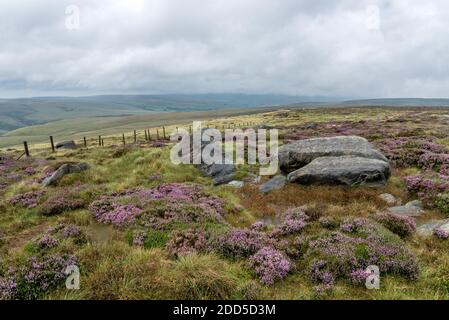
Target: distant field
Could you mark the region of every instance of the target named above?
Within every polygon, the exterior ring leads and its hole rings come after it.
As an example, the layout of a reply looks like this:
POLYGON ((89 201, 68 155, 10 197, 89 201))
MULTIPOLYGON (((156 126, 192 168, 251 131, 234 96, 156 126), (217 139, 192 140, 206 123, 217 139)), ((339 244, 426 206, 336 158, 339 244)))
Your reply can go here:
MULTIPOLYGON (((48 141, 50 135, 54 137, 56 141, 71 139, 81 139, 84 137, 95 139, 99 136, 115 135, 125 133, 129 134, 134 130, 141 130, 154 128, 151 133, 155 135, 157 127, 166 126, 184 125, 188 126, 193 120, 213 120, 224 118, 222 122, 231 124, 233 120, 229 117, 251 115, 259 113, 274 111, 282 108, 278 107, 267 107, 264 108, 217 110, 194 112, 170 112, 145 114, 136 116, 114 117, 97 117, 70 119, 51 122, 46 124, 26 127, 11 131, 0 137, 0 148, 4 148, 18 146, 26 141, 32 144, 46 142, 48 141)), ((244 121, 242 117, 239 121, 244 121)))

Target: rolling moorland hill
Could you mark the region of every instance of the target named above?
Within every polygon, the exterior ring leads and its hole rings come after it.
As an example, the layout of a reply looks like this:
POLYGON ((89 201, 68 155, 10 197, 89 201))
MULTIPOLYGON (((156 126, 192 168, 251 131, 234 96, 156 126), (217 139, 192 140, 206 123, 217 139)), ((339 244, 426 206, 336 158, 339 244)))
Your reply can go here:
POLYGON ((214 110, 237 108, 251 108, 263 106, 286 105, 301 103, 310 103, 314 101, 331 101, 336 99, 317 97, 306 97, 275 95, 214 94, 191 95, 183 94, 173 94, 169 95, 110 95, 79 97, 40 97, 34 98, 0 99, 0 134, 19 128, 61 120, 92 117, 107 117, 137 115, 153 112, 180 112, 214 110))

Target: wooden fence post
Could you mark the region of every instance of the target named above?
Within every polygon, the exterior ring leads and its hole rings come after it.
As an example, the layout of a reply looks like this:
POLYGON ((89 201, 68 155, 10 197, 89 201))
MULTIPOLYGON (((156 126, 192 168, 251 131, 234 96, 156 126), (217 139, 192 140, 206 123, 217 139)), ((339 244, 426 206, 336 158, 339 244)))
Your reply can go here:
POLYGON ((83 138, 84 142, 84 147, 87 148, 87 142, 86 137, 83 138))
POLYGON ((135 129, 134 131, 134 143, 138 142, 137 141, 137 133, 135 129))
POLYGON ((122 136, 122 140, 124 145, 126 145, 125 135, 123 132, 122 136))
POLYGON ((104 139, 102 138, 101 142, 101 146, 104 147, 104 139))
POLYGON ((192 127, 193 126, 189 125, 189 134, 192 135, 192 127))
POLYGON ((50 141, 53 154, 55 152, 55 148, 54 143, 53 136, 50 136, 50 141))
POLYGON ((29 149, 28 146, 28 144, 25 140, 24 142, 24 149, 26 157, 30 157, 29 149))
POLYGON ((103 145, 100 143, 102 142, 101 139, 102 141, 101 136, 99 136, 99 141, 98 139, 99 143, 99 146, 103 145))
POLYGON ((145 131, 145 140, 148 141, 148 136, 146 128, 145 131))
POLYGON ((165 141, 166 139, 166 137, 165 126, 163 126, 163 135, 165 141))

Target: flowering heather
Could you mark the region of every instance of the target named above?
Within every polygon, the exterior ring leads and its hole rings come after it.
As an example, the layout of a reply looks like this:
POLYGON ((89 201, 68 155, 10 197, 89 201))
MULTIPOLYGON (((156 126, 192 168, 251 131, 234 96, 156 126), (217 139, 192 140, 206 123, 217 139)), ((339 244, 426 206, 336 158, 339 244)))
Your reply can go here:
POLYGON ((346 218, 340 226, 340 230, 347 233, 357 233, 361 231, 366 227, 370 225, 370 221, 368 219, 362 218, 346 218))
POLYGON ((213 220, 225 223, 223 218, 224 212, 224 204, 222 200, 216 197, 206 195, 203 191, 202 187, 198 185, 176 184, 164 184, 155 188, 147 189, 139 188, 126 190, 101 197, 92 203, 89 208, 98 221, 105 223, 111 223, 115 225, 129 224, 135 222, 144 227, 156 229, 162 229, 169 228, 173 223, 180 222, 188 223, 203 222, 207 220, 213 220))
POLYGON ((57 246, 60 242, 66 239, 72 239, 74 243, 79 244, 83 244, 87 242, 87 237, 83 231, 77 226, 72 224, 67 224, 61 223, 53 227, 50 227, 44 234, 35 241, 36 245, 41 249, 50 249, 57 246))
POLYGON ((227 256, 232 258, 243 257, 247 257, 255 253, 262 248, 273 244, 273 239, 269 238, 267 234, 262 232, 257 231, 248 229, 232 229, 218 239, 216 246, 217 250, 227 256))
POLYGON ((266 224, 262 221, 258 221, 254 222, 254 223, 250 225, 250 229, 256 231, 262 231, 266 226, 266 224))
POLYGON ((17 284, 15 280, 11 278, 1 278, 0 276, 0 300, 12 300, 17 298, 18 294, 17 284))
POLYGON ((32 176, 32 175, 36 174, 36 170, 32 167, 28 167, 24 169, 24 172, 28 175, 32 176))
POLYGON ((367 269, 357 269, 350 273, 350 281, 354 284, 359 285, 363 285, 366 283, 366 279, 372 274, 369 272, 365 270, 367 269))
POLYGON ((326 272, 326 268, 327 262, 323 260, 316 260, 311 263, 309 272, 310 278, 313 282, 321 284, 330 287, 332 287, 334 283, 334 277, 331 272, 327 271, 326 272))
POLYGON ((416 195, 421 199, 426 202, 427 205, 436 206, 440 206, 444 213, 445 206, 444 203, 438 203, 438 199, 441 199, 441 195, 449 193, 449 180, 441 179, 441 177, 437 178, 433 177, 431 178, 423 176, 407 176, 405 179, 406 187, 409 193, 416 195))
POLYGON ((37 246, 41 249, 50 249, 55 247, 58 245, 59 241, 55 238, 48 234, 44 234, 43 236, 36 241, 37 246))
POLYGON ((273 235, 278 236, 283 236, 292 234, 300 232, 307 226, 307 223, 303 220, 299 219, 287 218, 279 225, 276 228, 273 232, 273 235))
POLYGON ((427 138, 411 137, 400 137, 394 138, 385 139, 377 145, 386 156, 395 166, 400 167, 418 166, 424 169, 438 171, 444 166, 449 165, 449 150, 445 147, 436 143, 431 139, 427 138))
POLYGON ((74 191, 70 190, 63 190, 48 198, 42 205, 40 211, 42 215, 49 216, 56 215, 61 213, 78 209, 85 207, 86 204, 84 200, 80 199, 78 194, 74 191))
POLYGON ((204 231, 199 230, 188 229, 190 230, 178 231, 173 231, 168 242, 167 241, 166 248, 171 256, 176 257, 185 256, 191 254, 195 254, 199 252, 204 251, 208 247, 208 243, 204 231))
POLYGON ((434 230, 433 235, 437 237, 438 238, 445 240, 449 239, 449 233, 441 229, 438 228, 434 230))
MULTIPOLYGON (((350 279, 352 271, 360 269, 365 269, 371 265, 375 265, 379 266, 381 272, 395 274, 404 276, 410 279, 416 279, 418 275, 419 269, 415 255, 399 240, 395 242, 391 240, 393 237, 387 234, 383 235, 370 235, 366 238, 358 237, 353 237, 336 232, 332 232, 324 235, 317 239, 309 242, 305 258, 318 259, 325 262, 322 267, 323 272, 330 272, 335 278, 340 277, 350 279)), ((315 279, 313 274, 311 274, 311 280, 315 279)))
POLYGON ((333 219, 329 217, 322 217, 318 220, 320 224, 323 228, 330 229, 334 229, 338 227, 338 222, 333 219))
POLYGON ((291 264, 289 261, 281 252, 270 247, 264 247, 257 251, 257 253, 250 257, 249 262, 251 266, 255 269, 256 273, 260 278, 261 282, 266 285, 271 285, 277 280, 283 279, 289 272, 291 268, 291 264))
POLYGON ((13 299, 28 300, 37 299, 49 291, 56 288, 65 282, 66 276, 65 271, 68 266, 76 264, 76 260, 73 256, 56 254, 39 257, 30 257, 20 266, 16 268, 10 268, 6 273, 4 277, 0 279, 0 299, 13 299))
POLYGON ((406 216, 400 216, 388 213, 379 213, 375 215, 374 219, 388 229, 394 233, 398 235, 403 238, 407 237, 414 233, 416 229, 416 224, 414 219, 410 217, 406 216))
POLYGON ((39 190, 37 191, 33 191, 13 196, 9 201, 12 205, 20 206, 29 209, 34 208, 38 205, 40 201, 42 196, 44 195, 44 191, 39 190))
POLYGON ((130 225, 135 221, 136 217, 142 213, 141 209, 133 205, 125 205, 113 203, 107 207, 101 207, 95 210, 91 204, 90 210, 94 212, 95 217, 98 221, 106 224, 110 224, 121 227, 130 225))
POLYGON ((18 162, 13 159, 9 158, 9 157, 4 155, 0 155, 0 176, 3 175, 4 175, 11 170, 14 169, 17 163, 18 162))

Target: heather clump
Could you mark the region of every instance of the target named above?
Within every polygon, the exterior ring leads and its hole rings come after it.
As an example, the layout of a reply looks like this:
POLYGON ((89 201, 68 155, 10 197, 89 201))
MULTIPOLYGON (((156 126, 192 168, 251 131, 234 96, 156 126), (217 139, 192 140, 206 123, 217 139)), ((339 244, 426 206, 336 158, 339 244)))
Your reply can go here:
POLYGON ((111 224, 120 227, 136 224, 146 228, 159 229, 169 229, 175 225, 181 223, 185 224, 209 221, 210 220, 225 223, 224 218, 224 204, 222 200, 216 197, 207 195, 199 185, 176 184, 164 184, 157 187, 149 189, 138 188, 136 189, 130 189, 108 195, 101 196, 89 206, 90 211, 99 222, 111 224))
POLYGON ((310 279, 316 283, 327 285, 331 283, 330 279, 345 279, 353 282, 355 272, 366 269, 369 265, 374 265, 378 266, 381 272, 391 274, 400 275, 412 279, 416 279, 418 275, 419 270, 416 258, 412 252, 406 247, 402 241, 391 241, 391 237, 387 237, 381 234, 373 234, 366 237, 352 236, 336 232, 326 233, 315 239, 310 239, 302 247, 306 247, 304 257, 305 261, 310 261, 310 269, 309 273, 310 279))
POLYGON ((255 230, 247 229, 232 229, 226 233, 218 238, 215 244, 215 248, 221 253, 226 256, 233 259, 238 258, 247 257, 254 254, 259 250, 267 246, 272 246, 275 241, 266 234, 266 233, 255 230))
POLYGON ((46 250, 54 248, 58 246, 62 242, 66 240, 71 240, 74 244, 79 245, 87 243, 88 239, 85 233, 78 226, 71 224, 67 224, 61 223, 57 225, 49 228, 39 237, 33 241, 33 246, 39 250, 46 250))
POLYGON ((398 137, 394 138, 387 138, 378 143, 379 148, 396 167, 404 167, 417 166, 425 170, 432 170, 438 172, 449 165, 449 150, 444 146, 437 144, 431 138, 413 137, 398 137))
POLYGON ((414 233, 416 229, 416 225, 415 221, 412 217, 404 216, 400 216, 388 213, 379 213, 374 216, 374 219, 392 232, 398 235, 403 238, 407 237, 414 233))
POLYGON ((40 207, 40 211, 42 215, 47 216, 51 216, 78 209, 84 208, 87 204, 86 200, 82 196, 80 193, 81 187, 67 187, 59 190, 55 193, 50 196, 40 207))
POLYGON ((321 227, 331 230, 336 228, 340 225, 339 224, 337 220, 331 217, 321 217, 318 221, 321 227))
POLYGON ((283 253, 277 250, 270 247, 264 247, 259 250, 252 256, 249 259, 249 263, 259 277, 261 282, 266 285, 271 285, 276 281, 284 278, 289 272, 291 268, 291 264, 289 260, 285 257, 283 253))
POLYGON ((170 238, 166 245, 166 249, 171 256, 176 258, 181 256, 185 256, 191 254, 196 254, 200 252, 205 251, 209 246, 207 238, 205 232, 201 230, 188 229, 188 230, 177 231, 176 230, 171 233, 170 238))
POLYGON ((433 231, 433 235, 440 239, 445 240, 449 239, 449 233, 446 231, 439 228, 437 228, 433 231))
POLYGON ((76 264, 76 260, 74 256, 55 253, 55 254, 40 256, 33 256, 28 258, 18 266, 9 268, 3 275, 0 275, 0 299, 5 300, 32 300, 40 298, 44 294, 51 290, 55 289, 64 283, 67 276, 65 272, 68 267, 76 264))
POLYGON ((447 194, 449 194, 449 177, 443 176, 434 176, 436 175, 426 176, 417 175, 415 176, 408 176, 404 178, 407 190, 410 194, 418 196, 422 200, 430 207, 436 207, 446 213, 449 211, 446 206, 447 200, 447 194))
POLYGON ((15 195, 9 200, 10 204, 17 206, 23 207, 24 208, 31 209, 37 207, 40 202, 42 201, 42 198, 45 193, 44 191, 40 190, 35 190, 37 191, 32 191, 15 195))

